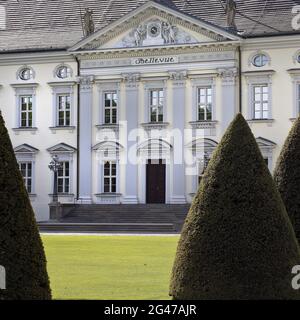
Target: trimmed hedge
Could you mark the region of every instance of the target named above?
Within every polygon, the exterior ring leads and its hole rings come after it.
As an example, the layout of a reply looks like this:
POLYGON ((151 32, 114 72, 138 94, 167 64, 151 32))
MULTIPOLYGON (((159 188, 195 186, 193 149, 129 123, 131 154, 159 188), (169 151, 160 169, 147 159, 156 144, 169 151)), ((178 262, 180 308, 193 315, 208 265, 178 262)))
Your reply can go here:
POLYGON ((34 300, 51 299, 51 292, 46 267, 46 261, 43 246, 39 234, 34 215, 15 156, 11 142, 1 114, 0 115, 0 219, 0 265, 4 266, 6 270, 6 290, 0 290, 0 300, 34 300))
POLYGON ((175 300, 225 299, 300 299, 300 291, 293 290, 291 284, 292 276, 291 271, 293 266, 300 264, 300 253, 293 229, 280 196, 249 127, 240 113, 230 125, 209 163, 185 222, 179 243, 171 277, 170 294, 175 300))
POLYGON ((277 162, 276 167, 274 173, 274 179, 283 200, 285 204, 286 209, 291 221, 293 226, 299 243, 300 243, 300 116, 294 124, 287 138, 277 162))

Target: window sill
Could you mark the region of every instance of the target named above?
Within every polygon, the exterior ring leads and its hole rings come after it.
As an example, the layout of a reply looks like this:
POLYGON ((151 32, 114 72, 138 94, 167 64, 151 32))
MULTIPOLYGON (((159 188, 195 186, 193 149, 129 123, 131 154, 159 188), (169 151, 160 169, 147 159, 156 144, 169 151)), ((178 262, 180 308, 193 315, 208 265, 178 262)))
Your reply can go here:
POLYGON ((216 128, 216 126, 218 122, 219 121, 193 121, 188 123, 192 126, 193 129, 212 129, 216 128))
POLYGON ((164 129, 169 126, 169 123, 163 122, 151 122, 147 123, 144 123, 140 125, 146 130, 160 130, 164 129))
POLYGON ((66 131, 66 130, 70 132, 70 133, 74 133, 72 132, 74 131, 76 127, 74 126, 58 126, 54 127, 49 127, 49 129, 50 129, 52 133, 56 133, 56 131, 66 131))
MULTIPOLYGON (((62 197, 66 198, 69 197, 75 197, 75 195, 71 193, 58 193, 58 197, 62 197)), ((47 194, 51 197, 53 197, 53 194, 47 194)))
POLYGON ((108 130, 119 131, 119 124, 104 124, 100 125, 96 125, 96 128, 100 130, 106 129, 108 130))
POLYGON ((247 122, 252 123, 272 123, 276 120, 272 119, 250 119, 248 120, 247 121, 247 122))
POLYGON ((123 194, 117 193, 98 193, 100 194, 95 194, 96 197, 119 197, 123 194))
POLYGON ((31 134, 35 134, 38 129, 37 127, 21 127, 17 128, 12 128, 12 130, 16 133, 14 134, 19 134, 21 132, 30 132, 31 134))

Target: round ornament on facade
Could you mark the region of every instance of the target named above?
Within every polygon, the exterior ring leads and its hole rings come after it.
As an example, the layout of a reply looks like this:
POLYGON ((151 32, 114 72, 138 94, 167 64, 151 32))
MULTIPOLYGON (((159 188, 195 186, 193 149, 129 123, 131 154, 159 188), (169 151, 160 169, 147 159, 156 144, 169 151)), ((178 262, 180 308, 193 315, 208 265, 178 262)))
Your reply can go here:
POLYGON ((256 67, 262 67, 266 65, 269 61, 268 57, 266 56, 268 55, 262 54, 258 54, 253 57, 252 64, 256 67))
POLYGON ((33 71, 29 68, 26 67, 22 69, 19 72, 19 77, 20 79, 25 81, 29 80, 33 78, 33 71))
POLYGON ((69 68, 66 66, 62 66, 58 67, 56 72, 56 76, 61 79, 64 79, 70 76, 70 68, 69 68))

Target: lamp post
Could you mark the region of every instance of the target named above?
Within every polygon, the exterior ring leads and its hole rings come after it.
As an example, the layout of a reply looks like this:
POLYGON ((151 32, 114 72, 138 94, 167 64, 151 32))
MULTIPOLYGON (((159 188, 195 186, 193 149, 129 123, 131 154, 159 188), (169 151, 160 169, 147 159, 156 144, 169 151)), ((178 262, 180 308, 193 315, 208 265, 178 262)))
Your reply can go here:
POLYGON ((54 173, 53 193, 53 203, 57 205, 58 203, 58 198, 57 181, 57 177, 58 171, 61 167, 61 163, 60 163, 57 155, 54 155, 52 158, 52 160, 49 165, 49 169, 54 173))

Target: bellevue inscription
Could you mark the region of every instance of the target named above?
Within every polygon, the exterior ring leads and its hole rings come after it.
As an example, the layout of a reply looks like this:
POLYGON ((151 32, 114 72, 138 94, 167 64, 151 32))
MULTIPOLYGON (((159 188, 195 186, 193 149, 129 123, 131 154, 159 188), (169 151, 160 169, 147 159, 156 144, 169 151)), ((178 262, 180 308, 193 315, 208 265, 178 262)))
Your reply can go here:
POLYGON ((170 56, 166 57, 155 57, 143 58, 139 58, 131 59, 131 64, 134 65, 144 65, 163 64, 167 64, 178 63, 179 61, 178 57, 176 56, 170 56))

